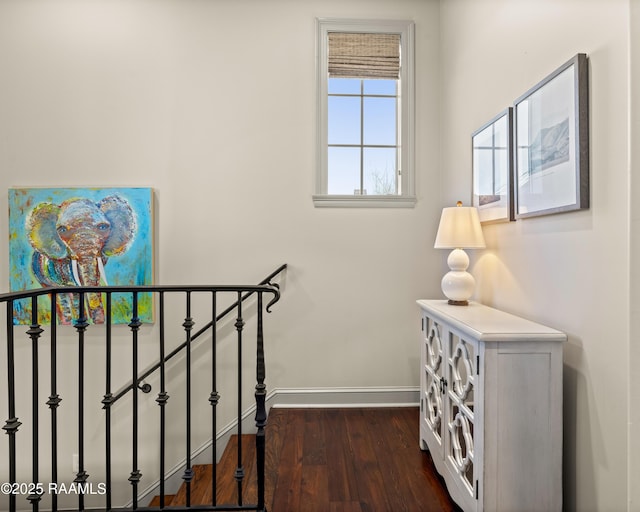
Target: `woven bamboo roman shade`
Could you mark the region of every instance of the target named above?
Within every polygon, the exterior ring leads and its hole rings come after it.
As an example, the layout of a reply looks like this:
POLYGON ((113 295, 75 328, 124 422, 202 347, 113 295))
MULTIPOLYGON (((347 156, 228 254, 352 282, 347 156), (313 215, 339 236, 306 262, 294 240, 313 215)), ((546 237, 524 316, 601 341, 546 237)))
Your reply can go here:
POLYGON ((328 37, 328 70, 330 78, 361 78, 398 79, 400 68, 400 34, 376 33, 355 33, 329 32, 328 37))

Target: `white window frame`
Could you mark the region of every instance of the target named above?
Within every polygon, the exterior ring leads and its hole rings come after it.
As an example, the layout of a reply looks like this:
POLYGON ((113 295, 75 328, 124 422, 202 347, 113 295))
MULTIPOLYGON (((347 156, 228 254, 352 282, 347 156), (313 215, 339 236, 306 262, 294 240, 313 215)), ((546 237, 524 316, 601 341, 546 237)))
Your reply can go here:
POLYGON ((414 144, 415 118, 414 111, 414 25, 412 21, 316 18, 317 48, 316 52, 317 66, 317 125, 316 144, 317 148, 315 189, 313 196, 314 206, 321 207, 414 207, 416 200, 415 191, 414 144), (389 195, 338 195, 328 194, 328 53, 328 32, 373 33, 393 33, 400 34, 401 45, 400 62, 400 89, 398 93, 401 105, 398 113, 400 132, 401 189, 399 194, 389 195))

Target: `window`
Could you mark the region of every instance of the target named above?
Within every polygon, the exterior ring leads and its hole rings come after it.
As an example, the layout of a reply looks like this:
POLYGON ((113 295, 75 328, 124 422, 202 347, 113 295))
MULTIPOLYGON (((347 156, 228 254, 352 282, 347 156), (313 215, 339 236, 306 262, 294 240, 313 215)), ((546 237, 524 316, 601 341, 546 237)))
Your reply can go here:
POLYGON ((415 202, 413 170, 413 22, 318 19, 317 23, 318 43, 318 93, 317 172, 314 200, 315 206, 413 206, 415 202))

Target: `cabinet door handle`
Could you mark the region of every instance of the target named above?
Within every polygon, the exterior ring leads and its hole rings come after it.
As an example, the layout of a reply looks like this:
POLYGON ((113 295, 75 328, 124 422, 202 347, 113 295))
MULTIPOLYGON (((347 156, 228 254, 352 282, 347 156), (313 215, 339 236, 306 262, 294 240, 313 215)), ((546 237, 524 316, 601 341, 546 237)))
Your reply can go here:
POLYGON ((448 384, 444 377, 441 377, 439 382, 440 392, 440 393, 444 395, 446 392, 447 384, 448 384))

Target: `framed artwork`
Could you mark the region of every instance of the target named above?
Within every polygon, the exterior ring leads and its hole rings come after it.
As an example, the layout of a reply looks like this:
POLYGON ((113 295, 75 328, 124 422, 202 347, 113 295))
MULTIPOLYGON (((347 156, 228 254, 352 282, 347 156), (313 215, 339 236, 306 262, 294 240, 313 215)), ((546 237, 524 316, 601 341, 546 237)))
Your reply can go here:
POLYGON ((515 146, 516 150, 515 169, 516 217, 523 218, 589 208, 589 130, 588 107, 588 62, 585 54, 578 54, 515 101, 515 146))
POLYGON ((472 150, 473 188, 472 203, 478 210, 480 221, 484 223, 514 220, 512 173, 513 161, 512 134, 513 130, 513 108, 508 108, 486 123, 472 134, 472 150))
MULTIPOLYGON (((149 285, 153 283, 153 190, 149 188, 15 188, 9 190, 9 208, 10 290, 15 291, 57 286, 149 285)), ((59 324, 70 324, 78 315, 78 294, 62 294, 57 296, 55 312, 59 324)), ((131 294, 113 294, 112 299, 112 323, 128 323, 131 319, 131 294)), ((103 294, 87 294, 85 314, 89 322, 98 324, 105 322, 105 307, 103 294)), ((139 295, 138 315, 142 322, 153 322, 153 302, 150 294, 139 295)), ((16 302, 14 321, 21 325, 31 323, 31 300, 16 302)), ((52 308, 44 304, 39 308, 39 323, 48 325, 52 320, 52 308)))

